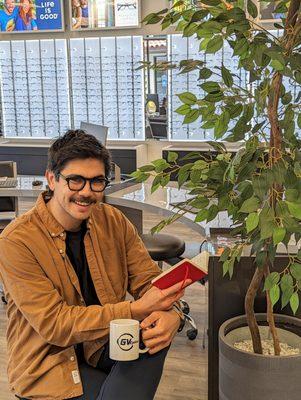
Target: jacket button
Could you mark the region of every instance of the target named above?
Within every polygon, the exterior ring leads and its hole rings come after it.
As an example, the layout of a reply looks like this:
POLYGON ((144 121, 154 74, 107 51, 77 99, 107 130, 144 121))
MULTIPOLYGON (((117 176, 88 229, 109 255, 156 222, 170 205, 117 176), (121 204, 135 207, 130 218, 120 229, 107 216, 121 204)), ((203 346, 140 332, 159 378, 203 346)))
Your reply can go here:
POLYGON ((60 237, 64 237, 64 233, 62 233, 61 232, 60 237))
POLYGON ((60 254, 63 254, 63 250, 61 249, 59 250, 60 254))
POLYGON ((74 361, 75 359, 74 355, 73 357, 72 355, 70 358, 71 361, 74 361))
POLYGON ((55 237, 55 233, 51 233, 51 236, 54 237, 55 237))

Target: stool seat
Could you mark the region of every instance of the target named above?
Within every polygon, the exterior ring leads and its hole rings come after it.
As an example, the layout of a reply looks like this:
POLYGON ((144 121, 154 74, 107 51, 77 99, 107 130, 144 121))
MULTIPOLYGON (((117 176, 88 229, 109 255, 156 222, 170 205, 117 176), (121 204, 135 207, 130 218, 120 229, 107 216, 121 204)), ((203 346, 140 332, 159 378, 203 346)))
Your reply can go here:
POLYGON ((181 239, 175 236, 166 234, 153 234, 155 235, 147 234, 142 234, 141 238, 152 259, 155 261, 163 261, 171 258, 178 257, 185 251, 185 242, 181 239))

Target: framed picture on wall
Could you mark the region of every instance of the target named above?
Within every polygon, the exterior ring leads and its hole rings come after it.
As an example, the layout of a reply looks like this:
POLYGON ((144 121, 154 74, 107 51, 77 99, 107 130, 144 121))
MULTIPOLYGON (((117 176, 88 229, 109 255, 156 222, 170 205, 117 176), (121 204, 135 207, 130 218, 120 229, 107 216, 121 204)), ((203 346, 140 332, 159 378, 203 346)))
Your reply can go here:
POLYGON ((1 33, 24 33, 47 32, 64 31, 63 0, 53 0, 49 1, 39 0, 0 0, 0 29, 1 33))
POLYGON ((90 30, 128 28, 140 27, 141 12, 140 5, 140 0, 69 0, 71 4, 70 8, 71 12, 71 22, 72 30, 90 30))

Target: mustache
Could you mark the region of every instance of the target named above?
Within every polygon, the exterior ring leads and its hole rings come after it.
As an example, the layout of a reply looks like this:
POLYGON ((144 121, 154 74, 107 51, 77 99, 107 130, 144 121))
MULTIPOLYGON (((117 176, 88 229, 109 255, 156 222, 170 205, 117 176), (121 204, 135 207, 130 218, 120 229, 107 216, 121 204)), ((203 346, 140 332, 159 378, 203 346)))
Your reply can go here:
POLYGON ((78 196, 74 196, 76 197, 72 197, 71 200, 73 202, 75 201, 80 202, 84 202, 90 204, 95 204, 97 202, 95 198, 90 197, 78 196))

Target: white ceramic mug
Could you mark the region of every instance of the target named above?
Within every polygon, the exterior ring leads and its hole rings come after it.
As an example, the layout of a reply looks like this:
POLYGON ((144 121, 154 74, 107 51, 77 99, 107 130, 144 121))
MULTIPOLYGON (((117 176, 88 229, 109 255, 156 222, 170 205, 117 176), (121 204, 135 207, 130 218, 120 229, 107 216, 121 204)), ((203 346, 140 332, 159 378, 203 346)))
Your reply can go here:
POLYGON ((139 358, 139 354, 145 353, 150 349, 146 348, 142 350, 139 347, 139 340, 140 326, 138 321, 131 319, 117 319, 110 322, 110 359, 118 361, 130 361, 135 360, 139 358))

